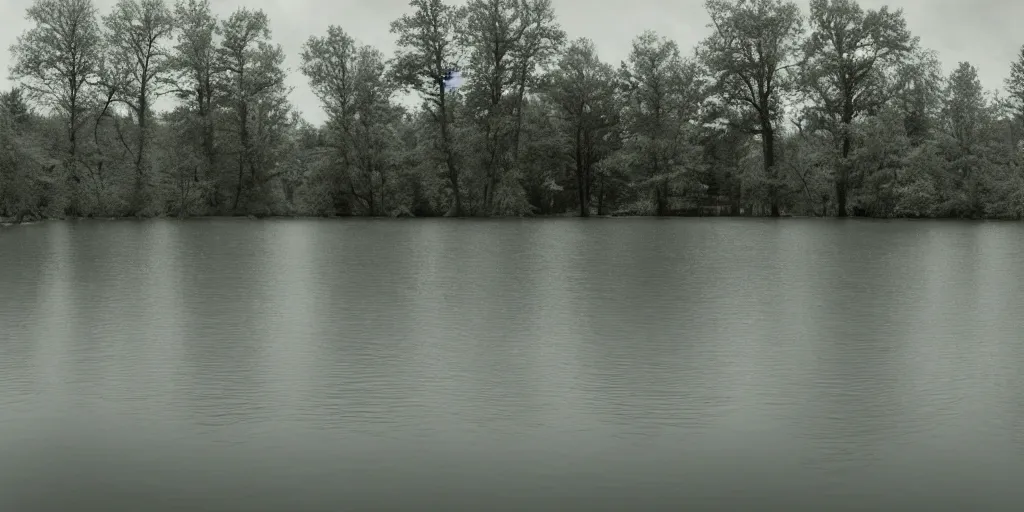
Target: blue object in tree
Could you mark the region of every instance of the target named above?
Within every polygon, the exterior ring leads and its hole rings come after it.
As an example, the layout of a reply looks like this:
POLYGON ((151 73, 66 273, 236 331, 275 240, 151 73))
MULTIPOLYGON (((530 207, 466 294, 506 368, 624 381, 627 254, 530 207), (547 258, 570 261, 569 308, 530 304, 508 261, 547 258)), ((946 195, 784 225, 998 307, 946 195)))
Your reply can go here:
POLYGON ((460 71, 456 69, 449 69, 444 76, 444 85, 446 92, 452 92, 458 89, 464 82, 460 71))

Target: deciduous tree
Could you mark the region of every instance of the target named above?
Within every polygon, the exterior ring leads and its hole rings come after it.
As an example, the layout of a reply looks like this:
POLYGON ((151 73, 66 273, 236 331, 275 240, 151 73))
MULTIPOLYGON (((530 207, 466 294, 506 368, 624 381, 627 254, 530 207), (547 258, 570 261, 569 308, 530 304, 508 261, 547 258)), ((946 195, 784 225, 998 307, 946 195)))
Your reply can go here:
MULTIPOLYGON (((238 211, 243 192, 257 192, 275 176, 271 172, 275 163, 273 151, 283 140, 282 129, 289 125, 291 118, 287 96, 289 89, 285 86, 284 53, 280 46, 272 44, 267 15, 263 11, 240 8, 221 24, 223 39, 217 50, 217 69, 222 71, 224 98, 233 127, 237 172, 232 210, 238 211)), ((249 197, 259 203, 263 198, 249 197)))
POLYGON ((570 44, 556 67, 548 77, 547 94, 557 109, 557 115, 564 121, 561 125, 566 140, 571 141, 567 149, 574 163, 579 209, 581 217, 589 216, 595 165, 609 152, 605 139, 610 129, 616 125, 618 120, 615 97, 615 72, 613 68, 599 59, 592 41, 588 39, 578 39, 570 44))
POLYGON ((339 27, 330 26, 326 36, 311 37, 302 48, 302 71, 307 77, 314 92, 320 99, 328 116, 328 127, 337 157, 338 165, 346 174, 344 182, 345 191, 361 203, 368 215, 390 214, 389 189, 393 164, 394 126, 400 119, 400 111, 391 101, 397 86, 388 79, 383 54, 370 46, 358 46, 353 39, 339 27))
POLYGON ((851 125, 858 116, 877 111, 890 98, 891 92, 886 73, 912 50, 916 42, 909 33, 901 10, 891 11, 886 6, 876 10, 863 10, 855 0, 811 0, 809 20, 812 32, 805 46, 807 61, 803 78, 804 90, 812 97, 812 106, 806 112, 832 133, 837 142, 841 157, 835 177, 837 216, 847 216, 847 197, 851 168, 848 159, 852 148, 851 125))
POLYGON ((460 168, 453 138, 453 108, 451 98, 445 86, 445 77, 452 67, 458 65, 464 53, 457 43, 458 30, 462 22, 459 9, 446 4, 441 0, 412 0, 409 5, 414 9, 413 13, 404 15, 391 23, 391 32, 398 36, 396 53, 393 71, 395 82, 420 94, 425 100, 425 108, 438 128, 437 148, 444 166, 451 198, 450 213, 459 216, 463 215, 462 193, 460 187, 460 168))
POLYGON ((782 95, 792 88, 795 67, 800 59, 801 36, 803 32, 802 17, 797 4, 783 0, 708 0, 706 6, 712 20, 713 34, 704 41, 701 49, 704 63, 718 82, 718 89, 724 100, 751 113, 749 132, 758 135, 761 139, 764 171, 768 179, 770 207, 772 216, 779 216, 779 196, 777 188, 775 162, 775 140, 777 125, 782 115, 782 95))
MULTIPOLYGON (((12 78, 19 81, 31 99, 49 108, 63 119, 66 157, 64 161, 67 176, 73 184, 80 182, 77 166, 81 153, 79 132, 88 120, 88 113, 93 101, 93 87, 97 81, 104 51, 102 34, 97 19, 97 12, 91 0, 35 0, 25 13, 34 26, 20 36, 10 49, 14 63, 10 70, 12 78)), ((69 213, 77 212, 76 193, 72 191, 69 213)))
POLYGON ((132 154, 135 171, 136 210, 142 207, 144 185, 151 164, 148 143, 150 139, 150 122, 153 101, 165 92, 169 60, 169 49, 166 45, 170 38, 173 27, 173 15, 162 0, 119 0, 110 14, 102 18, 107 30, 106 35, 111 67, 115 69, 113 75, 124 79, 115 85, 117 99, 128 108, 137 125, 136 144, 128 149, 132 154))

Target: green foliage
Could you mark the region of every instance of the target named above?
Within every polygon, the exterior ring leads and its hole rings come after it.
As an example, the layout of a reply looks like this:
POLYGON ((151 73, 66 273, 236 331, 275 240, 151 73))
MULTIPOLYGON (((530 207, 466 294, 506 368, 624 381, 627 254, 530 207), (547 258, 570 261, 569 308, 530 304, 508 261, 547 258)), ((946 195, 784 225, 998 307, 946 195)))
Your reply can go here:
POLYGON ((813 102, 805 114, 838 133, 859 116, 876 112, 891 99, 892 87, 887 72, 900 63, 916 44, 916 39, 909 34, 901 10, 891 11, 887 7, 865 11, 853 0, 811 0, 809 21, 811 33, 804 46, 806 61, 801 79, 803 89, 813 102))
POLYGON ((405 211, 404 205, 395 202, 397 193, 393 177, 397 164, 397 147, 395 143, 402 111, 391 102, 397 87, 388 77, 383 55, 377 50, 367 46, 360 46, 339 27, 330 26, 326 37, 311 37, 304 47, 302 69, 328 114, 327 135, 330 141, 332 163, 330 167, 343 175, 332 180, 337 183, 341 181, 348 184, 346 192, 358 203, 359 210, 368 215, 390 215, 399 210, 405 211))
POLYGON ((237 177, 231 180, 233 199, 229 211, 263 214, 274 213, 272 205, 279 191, 275 183, 270 182, 282 172, 277 165, 292 118, 287 96, 290 91, 285 85, 284 54, 280 46, 272 44, 268 18, 263 12, 240 8, 221 24, 222 39, 216 53, 216 68, 224 72, 216 76, 222 95, 220 99, 226 127, 231 135, 227 142, 227 150, 234 155, 232 164, 237 170, 237 177))
POLYGON ((913 145, 921 144, 934 134, 941 116, 944 80, 938 58, 935 52, 917 49, 898 62, 891 74, 893 95, 889 104, 900 111, 907 134, 913 145))
POLYGON ((567 41, 549 0, 472 0, 460 8, 440 0, 411 0, 409 12, 390 24, 399 49, 391 59, 333 26, 305 41, 299 66, 328 117, 320 127, 302 120, 289 104, 284 52, 273 40, 265 12, 243 8, 219 20, 206 0, 120 0, 101 20, 90 0, 36 0, 26 13, 32 25, 11 48, 15 88, 0 95, 0 218, 135 215, 497 216, 626 214, 637 215, 705 214, 725 209, 757 215, 861 215, 877 217, 1024 217, 1024 49, 1010 68, 1003 98, 984 92, 973 66, 963 63, 946 76, 934 53, 919 47, 898 10, 861 8, 855 0, 812 0, 806 21, 795 3, 784 0, 707 0, 712 32, 689 60, 675 42, 648 31, 637 34, 627 60, 616 68, 601 60, 590 40, 567 41), (466 82, 458 91, 445 90, 444 76, 452 66, 461 66, 466 82), (423 104, 408 110, 396 101, 400 91, 417 93, 423 104), (166 113, 151 107, 164 94, 178 100, 166 113))
MULTIPOLYGON (((857 163, 852 161, 854 122, 862 116, 875 114, 892 99, 892 71, 916 45, 916 40, 910 36, 901 11, 889 11, 888 7, 865 11, 853 0, 811 0, 810 19, 811 33, 804 46, 806 60, 801 78, 801 90, 810 102, 802 114, 819 129, 828 130, 837 141, 838 160, 835 181, 838 216, 847 215, 847 196, 857 163)), ((873 202, 868 208, 889 211, 892 207, 873 202)), ((890 197, 881 203, 892 202, 890 197)))
POLYGON ((581 39, 573 42, 564 53, 557 67, 546 78, 545 94, 553 110, 554 127, 563 143, 558 146, 567 158, 572 160, 576 178, 575 186, 581 216, 589 216, 593 188, 597 179, 596 168, 614 149, 618 141, 610 137, 618 127, 619 115, 615 73, 611 66, 600 61, 590 40, 581 39))
POLYGON ((779 215, 780 197, 785 192, 778 189, 775 147, 776 132, 784 112, 783 97, 793 91, 803 29, 803 21, 798 7, 794 3, 782 0, 707 0, 706 5, 712 20, 713 34, 702 43, 700 54, 705 65, 716 80, 716 92, 727 106, 742 113, 735 117, 739 128, 759 137, 762 145, 761 164, 763 168, 758 182, 765 186, 772 215, 779 215))
POLYGON ((1006 80, 1006 89, 1009 96, 1009 102, 1014 114, 1019 118, 1024 118, 1024 47, 1021 47, 1017 59, 1011 63, 1010 71, 1010 75, 1006 80))
POLYGON ((675 43, 648 31, 634 40, 632 52, 619 71, 622 104, 620 112, 622 123, 623 151, 634 154, 627 171, 637 192, 652 198, 657 214, 663 215, 678 206, 686 191, 699 184, 695 177, 702 172, 701 152, 696 143, 697 130, 694 124, 706 98, 706 88, 694 63, 682 59, 675 43))
POLYGON ((465 179, 461 174, 460 156, 456 148, 457 143, 453 134, 453 102, 445 88, 444 79, 451 66, 459 64, 465 52, 459 45, 457 40, 458 30, 463 23, 463 11, 446 4, 441 0, 412 0, 409 5, 414 9, 414 13, 404 15, 391 24, 391 32, 398 36, 397 45, 399 49, 395 57, 390 77, 401 87, 410 89, 420 94, 424 100, 423 108, 428 113, 436 128, 432 142, 433 150, 425 152, 439 164, 443 164, 450 205, 446 209, 457 215, 463 214, 461 185, 465 179))

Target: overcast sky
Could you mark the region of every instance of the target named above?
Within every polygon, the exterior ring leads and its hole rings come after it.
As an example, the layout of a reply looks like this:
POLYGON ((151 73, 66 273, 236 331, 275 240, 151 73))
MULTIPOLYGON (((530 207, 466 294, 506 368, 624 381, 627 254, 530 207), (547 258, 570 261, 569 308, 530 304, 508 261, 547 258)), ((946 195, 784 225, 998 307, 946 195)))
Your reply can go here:
MULTIPOLYGON (((984 86, 989 89, 1001 88, 1017 52, 1024 43, 1024 33, 1017 28, 1024 15, 1024 2, 1007 0, 860 0, 863 8, 875 8, 884 5, 903 9, 911 32, 920 37, 923 46, 937 51, 947 73, 961 61, 969 61, 977 67, 984 86)), ((324 119, 317 102, 298 70, 301 45, 311 35, 322 35, 330 24, 338 25, 360 42, 375 46, 390 56, 394 50, 394 38, 389 31, 389 23, 410 9, 406 0, 212 0, 213 11, 223 18, 241 5, 262 9, 269 15, 274 41, 282 45, 287 57, 286 66, 291 69, 289 84, 295 88, 290 100, 314 124, 324 119)), ((675 40, 687 54, 708 32, 708 19, 701 0, 552 0, 560 23, 570 38, 587 37, 593 40, 602 59, 617 65, 628 53, 631 40, 643 30, 650 29, 675 40)), ((33 0, 0 0, 0 87, 7 90, 12 84, 7 78, 10 59, 7 49, 29 25, 23 14, 33 0)), ((116 0, 94 0, 101 14, 107 13, 116 0)), ((806 12, 808 1, 798 1, 806 12)))

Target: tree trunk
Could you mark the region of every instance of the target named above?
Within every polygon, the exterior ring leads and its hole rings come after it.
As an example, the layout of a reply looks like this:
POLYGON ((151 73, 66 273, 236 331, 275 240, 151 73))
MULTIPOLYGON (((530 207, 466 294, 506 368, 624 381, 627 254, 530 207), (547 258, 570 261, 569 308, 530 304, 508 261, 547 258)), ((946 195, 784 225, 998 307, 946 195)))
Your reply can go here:
POLYGON ((848 136, 844 135, 842 147, 842 153, 835 185, 836 189, 837 210, 836 217, 847 217, 847 190, 849 175, 849 165, 848 158, 851 148, 851 143, 848 136))
MULTIPOLYGON (((139 135, 135 165, 137 174, 141 177, 144 173, 144 154, 146 147, 146 136, 148 128, 148 103, 145 93, 140 93, 138 100, 139 104, 138 120, 139 126, 139 135)), ((147 87, 143 83, 143 90, 147 87)))
POLYGON ((382 216, 387 216, 386 199, 386 180, 385 171, 379 171, 380 176, 379 201, 379 209, 382 216))
MULTIPOLYGON (((212 117, 212 86, 207 79, 203 86, 199 87, 198 96, 199 115, 201 119, 202 135, 202 145, 207 166, 206 171, 207 175, 213 169, 215 154, 215 129, 212 117)), ((197 166, 195 177, 198 182, 198 168, 197 166)))
POLYGON ((574 155, 576 170, 578 203, 580 210, 580 217, 589 217, 588 190, 587 184, 588 178, 585 165, 583 151, 583 146, 582 127, 577 124, 576 128, 574 141, 575 145, 575 155, 574 155))
POLYGON ((776 182, 775 165, 774 129, 769 121, 762 121, 762 144, 765 175, 769 181, 769 194, 770 212, 772 217, 780 217, 778 186, 776 182))
POLYGON ((655 185, 656 211, 657 216, 667 216, 669 213, 667 195, 664 184, 660 183, 655 185))
POLYGON ((448 177, 454 197, 455 217, 461 217, 463 213, 459 183, 459 174, 454 159, 454 153, 451 146, 448 122, 448 114, 446 106, 444 90, 442 84, 440 96, 440 106, 442 146, 448 171, 448 177))
MULTIPOLYGON (((238 171, 236 193, 232 210, 237 212, 243 187, 244 169, 244 164, 249 155, 248 110, 248 104, 245 95, 238 103, 240 151, 238 165, 238 171)), ((245 69, 244 64, 239 66, 238 83, 240 92, 244 95, 246 89, 245 84, 245 69)))

